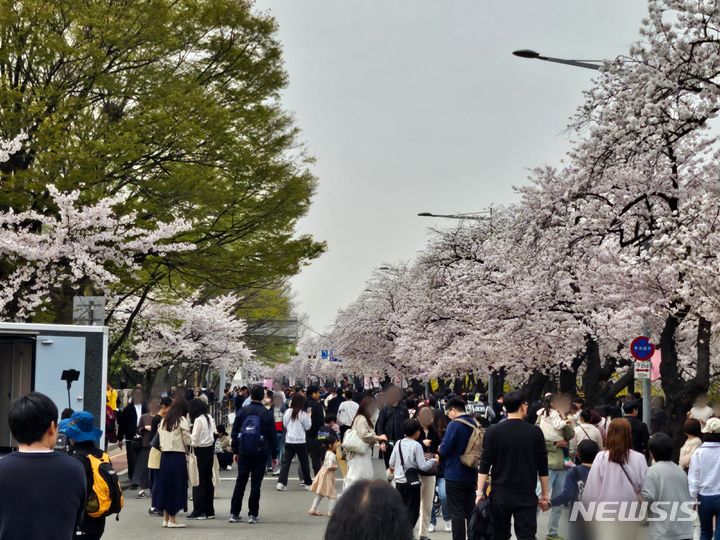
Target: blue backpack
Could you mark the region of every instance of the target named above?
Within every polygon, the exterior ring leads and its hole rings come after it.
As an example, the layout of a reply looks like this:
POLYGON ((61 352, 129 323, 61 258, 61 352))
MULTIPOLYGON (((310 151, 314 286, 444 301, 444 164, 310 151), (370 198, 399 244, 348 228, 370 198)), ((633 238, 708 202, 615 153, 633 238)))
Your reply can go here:
POLYGON ((249 456, 254 456, 262 454, 265 450, 265 440, 261 430, 261 417, 255 414, 248 414, 242 424, 239 435, 239 445, 242 455, 249 456))

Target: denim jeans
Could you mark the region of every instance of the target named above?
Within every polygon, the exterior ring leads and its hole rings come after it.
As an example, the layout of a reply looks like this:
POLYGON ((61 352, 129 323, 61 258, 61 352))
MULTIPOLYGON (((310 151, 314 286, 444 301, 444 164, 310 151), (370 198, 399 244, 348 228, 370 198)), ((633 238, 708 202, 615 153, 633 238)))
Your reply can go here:
POLYGON ((699 495, 698 500, 699 504, 698 509, 698 514, 700 522, 700 540, 720 540, 720 526, 716 527, 713 536, 713 519, 720 520, 720 495, 715 495, 709 496, 699 495))
MULTIPOLYGON (((436 489, 441 508, 442 518, 446 521, 450 521, 450 516, 447 502, 447 498, 445 486, 445 478, 437 478, 436 483, 436 489)), ((436 526, 437 522, 437 517, 434 511, 431 515, 431 524, 436 526)))
MULTIPOLYGON (((549 469, 549 488, 551 497, 556 496, 563 492, 565 479, 567 473, 567 469, 559 470, 549 469)), ((562 506, 551 506, 548 528, 548 536, 558 536, 559 524, 562 512, 562 506)))

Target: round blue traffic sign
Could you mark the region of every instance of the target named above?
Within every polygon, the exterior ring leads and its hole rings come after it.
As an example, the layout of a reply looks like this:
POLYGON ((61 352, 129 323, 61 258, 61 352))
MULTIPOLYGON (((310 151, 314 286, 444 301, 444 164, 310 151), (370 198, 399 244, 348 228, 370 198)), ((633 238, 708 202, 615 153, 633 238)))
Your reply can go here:
POLYGON ((630 349, 632 355, 636 360, 643 361, 650 360, 655 351, 655 346, 650 342, 650 338, 643 336, 639 336, 632 341, 630 349))

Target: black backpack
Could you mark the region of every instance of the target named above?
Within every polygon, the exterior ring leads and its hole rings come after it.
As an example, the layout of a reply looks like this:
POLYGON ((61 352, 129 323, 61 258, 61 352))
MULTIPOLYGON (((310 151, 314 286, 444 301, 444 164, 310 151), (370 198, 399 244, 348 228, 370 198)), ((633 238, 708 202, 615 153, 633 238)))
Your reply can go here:
POLYGON ((472 513, 468 528, 468 540, 495 540, 495 527, 494 518, 492 513, 491 502, 490 498, 485 498, 480 504, 476 506, 472 513))

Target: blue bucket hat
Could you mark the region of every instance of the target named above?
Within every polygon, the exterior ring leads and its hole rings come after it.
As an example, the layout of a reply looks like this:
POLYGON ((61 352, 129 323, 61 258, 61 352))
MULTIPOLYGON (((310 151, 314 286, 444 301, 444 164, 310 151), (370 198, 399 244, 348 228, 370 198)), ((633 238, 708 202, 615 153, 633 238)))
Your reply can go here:
POLYGON ((94 419, 91 413, 84 411, 80 411, 72 414, 68 424, 64 431, 65 435, 71 440, 77 442, 94 441, 98 442, 102 435, 102 431, 94 427, 94 419))

